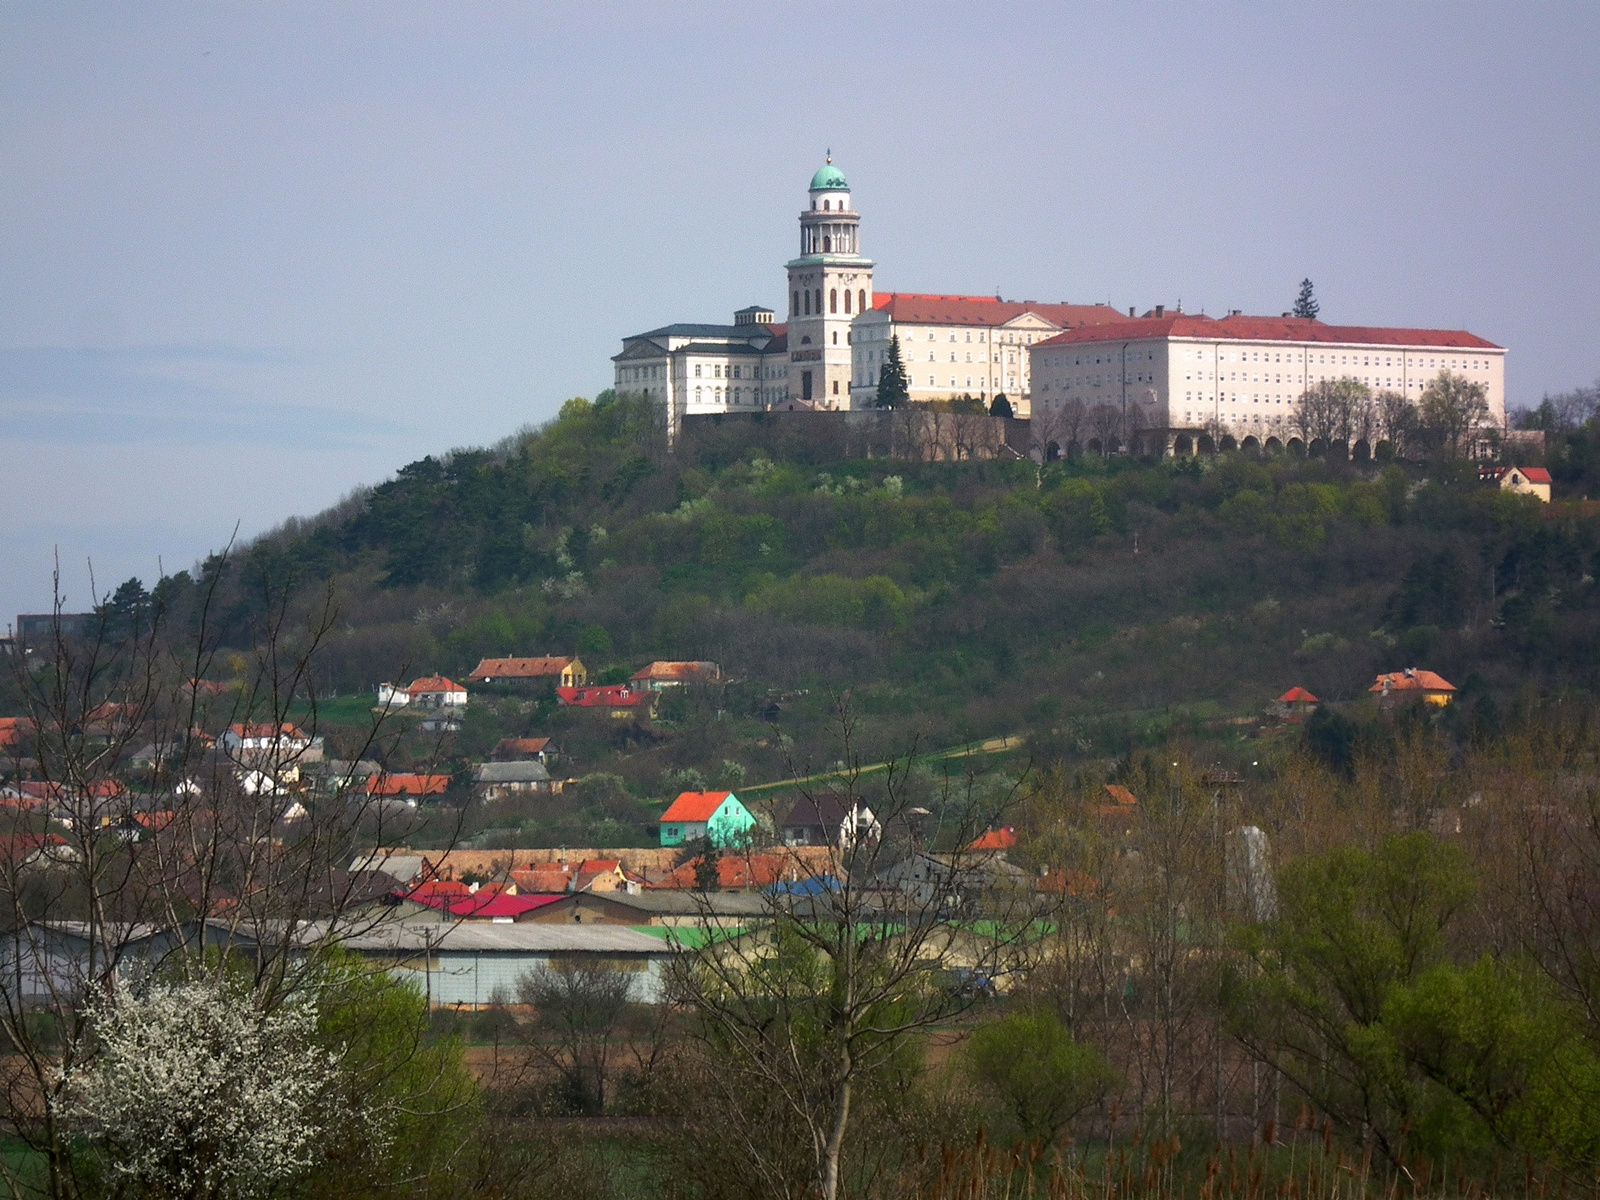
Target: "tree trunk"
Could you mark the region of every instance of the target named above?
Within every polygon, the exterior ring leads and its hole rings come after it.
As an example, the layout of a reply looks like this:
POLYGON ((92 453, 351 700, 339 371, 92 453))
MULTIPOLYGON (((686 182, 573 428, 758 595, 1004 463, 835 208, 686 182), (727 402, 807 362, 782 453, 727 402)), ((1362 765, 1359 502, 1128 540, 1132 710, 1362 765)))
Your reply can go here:
POLYGON ((847 1073, 839 1088, 835 1116, 825 1146, 822 1167, 822 1200, 837 1200, 840 1161, 851 1099, 852 1085, 850 1077, 847 1073))

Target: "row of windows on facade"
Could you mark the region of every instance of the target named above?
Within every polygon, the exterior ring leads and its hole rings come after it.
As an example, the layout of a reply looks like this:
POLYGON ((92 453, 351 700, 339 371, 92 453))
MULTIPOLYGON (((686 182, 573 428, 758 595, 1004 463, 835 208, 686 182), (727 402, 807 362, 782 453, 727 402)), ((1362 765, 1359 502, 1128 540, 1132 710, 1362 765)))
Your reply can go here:
MULTIPOLYGON (((1058 385, 1063 390, 1070 390, 1075 387, 1089 388, 1114 387, 1124 382, 1137 383, 1156 382, 1156 376, 1145 373, 1135 373, 1124 377, 1116 374, 1101 376, 1080 376, 1068 379, 1058 385)), ((1398 388, 1421 391, 1427 387, 1427 382, 1416 379, 1408 381, 1368 376, 1357 380, 1371 387, 1398 388)), ((1221 374, 1223 380, 1233 382, 1287 383, 1292 386, 1296 381, 1281 376, 1253 376, 1247 373, 1225 372, 1221 374)), ((1309 382, 1313 383, 1335 379, 1332 375, 1323 374, 1309 377, 1309 382)), ((1201 382, 1216 378, 1217 372, 1199 372, 1201 382)), ((1195 374, 1185 374, 1185 381, 1193 381, 1195 374)), ((1052 385, 1046 381, 1042 390, 1048 392, 1052 385)))
MULTIPOLYGON (((1402 355, 1348 354, 1313 354, 1303 349, 1284 352, 1249 350, 1231 352, 1213 348, 1218 361, 1231 361, 1304 362, 1317 364, 1380 367, 1399 367, 1409 365, 1422 369, 1488 370, 1488 359, 1484 357, 1410 359, 1402 355)), ((1208 352, 1203 348, 1183 352, 1183 357, 1205 361, 1208 352)))
POLYGON ((728 389, 697 386, 694 390, 694 402, 699 404, 708 402, 714 404, 730 403, 737 405, 748 402, 753 405, 772 402, 785 397, 788 393, 784 389, 734 388, 728 389))
MULTIPOLYGON (((658 365, 623 369, 618 382, 637 382, 658 380, 664 377, 665 367, 658 365)), ((709 365, 711 378, 744 378, 743 368, 738 365, 706 364, 696 363, 693 367, 694 378, 703 378, 703 369, 709 365)), ((787 366, 780 365, 766 368, 752 367, 747 377, 753 379, 769 379, 786 377, 788 373, 787 366)))
MULTIPOLYGON (((1029 333, 1001 333, 997 332, 992 340, 996 343, 1021 344, 1032 344, 1037 338, 1050 335, 1029 333)), ((892 336, 899 336, 902 343, 916 340, 918 331, 914 329, 902 329, 897 332, 886 327, 879 336, 883 340, 888 340, 892 336)), ((985 343, 986 339, 986 332, 978 329, 976 339, 970 329, 965 331, 965 342, 985 343)), ((925 334, 925 341, 937 341, 936 330, 928 329, 925 334)), ((955 330, 949 333, 949 342, 954 343, 963 340, 955 330)), ((869 336, 864 330, 863 338, 869 336)))
MULTIPOLYGON (((792 294, 792 314, 812 315, 814 302, 816 314, 821 314, 823 310, 822 289, 795 290, 792 294)), ((828 312, 834 314, 839 312, 840 290, 835 288, 828 291, 828 312)), ((859 288, 856 293, 856 312, 865 312, 867 308, 866 291, 859 288)), ((843 312, 849 315, 852 311, 852 294, 849 288, 843 290, 843 312)))

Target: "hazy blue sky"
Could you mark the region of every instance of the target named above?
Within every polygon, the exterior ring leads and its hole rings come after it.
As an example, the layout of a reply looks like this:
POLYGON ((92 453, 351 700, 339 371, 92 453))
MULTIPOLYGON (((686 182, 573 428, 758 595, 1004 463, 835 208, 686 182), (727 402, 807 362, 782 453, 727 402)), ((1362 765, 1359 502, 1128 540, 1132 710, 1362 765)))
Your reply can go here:
POLYGON ((722 321, 751 301, 779 307, 806 182, 829 145, 851 181, 879 288, 1277 313, 1311 275, 1329 321, 1466 328, 1506 346, 1513 404, 1592 380, 1600 370, 1594 323, 1600 181, 1600 5, 676 4, 25 4, 0 5, 0 615, 46 605, 56 546, 70 609, 88 604, 88 559, 101 586, 187 566, 208 549, 315 509, 427 452, 495 440, 606 384, 619 337, 672 320, 722 321))

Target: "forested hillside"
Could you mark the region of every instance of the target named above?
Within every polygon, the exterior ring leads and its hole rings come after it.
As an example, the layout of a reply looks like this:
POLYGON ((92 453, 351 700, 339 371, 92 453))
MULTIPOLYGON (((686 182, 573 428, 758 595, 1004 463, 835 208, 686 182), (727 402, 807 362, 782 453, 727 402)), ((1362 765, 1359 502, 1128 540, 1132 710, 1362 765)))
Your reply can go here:
MULTIPOLYGON (((212 619, 224 644, 240 645, 287 591, 301 605, 333 592, 339 621, 316 670, 323 694, 368 693, 379 681, 430 672, 461 676, 483 655, 580 652, 595 677, 617 680, 649 658, 715 659, 733 681, 719 701, 736 721, 779 707, 807 754, 825 752, 815 725, 832 695, 848 690, 867 753, 902 746, 913 733, 936 745, 1017 732, 1066 755, 1114 753, 1176 727, 1202 731, 1253 713, 1295 683, 1334 701, 1360 698, 1376 671, 1426 665, 1462 688, 1455 719, 1510 701, 1522 687, 1594 689, 1600 656, 1600 592, 1594 584, 1600 524, 1582 503, 1543 504, 1480 485, 1467 464, 1361 464, 1237 455, 1202 458, 938 463, 846 458, 825 421, 732 422, 691 431, 669 452, 641 404, 611 395, 567 402, 557 420, 488 450, 460 450, 410 464, 376 488, 155 588, 176 622, 192 622, 214 576, 221 577, 212 619)), ((1597 460, 1589 433, 1567 435, 1552 456, 1560 498, 1582 492, 1597 460)))

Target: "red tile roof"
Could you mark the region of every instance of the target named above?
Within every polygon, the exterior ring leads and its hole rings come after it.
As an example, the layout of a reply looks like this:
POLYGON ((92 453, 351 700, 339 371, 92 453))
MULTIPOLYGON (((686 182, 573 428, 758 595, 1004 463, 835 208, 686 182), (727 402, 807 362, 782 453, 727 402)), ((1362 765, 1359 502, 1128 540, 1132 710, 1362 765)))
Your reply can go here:
POLYGON ((580 687, 558 687, 555 692, 563 704, 576 707, 634 707, 647 702, 647 693, 624 684, 580 687))
POLYGON ((1318 699, 1305 688, 1297 686, 1291 689, 1278 698, 1278 702, 1287 704, 1296 703, 1319 703, 1318 699))
POLYGON ((1118 806, 1129 807, 1136 806, 1138 802, 1134 794, 1125 786, 1117 784, 1106 784, 1104 790, 1118 806))
POLYGON ((284 739, 303 740, 306 736, 295 724, 285 722, 278 726, 267 723, 235 723, 228 728, 238 738, 263 739, 277 737, 284 739))
POLYGON ((435 880, 426 881, 403 893, 404 897, 425 904, 434 904, 439 902, 441 898, 453 898, 471 895, 469 886, 463 882, 455 880, 435 880))
POLYGON ((407 689, 408 695, 415 696, 430 693, 453 692, 466 692, 465 688, 444 677, 432 676, 420 678, 412 682, 407 689))
POLYGON ((1131 319, 1108 305, 1083 305, 1006 301, 993 297, 880 292, 874 295, 873 309, 887 311, 893 321, 908 323, 989 326, 1001 325, 1027 313, 1034 313, 1059 328, 1068 329, 1086 325, 1123 324, 1131 319))
POLYGON ((34 723, 27 717, 7 717, 0 719, 0 747, 10 747, 18 744, 22 738, 32 734, 34 730, 34 723))
POLYGON ((496 744, 493 753, 498 754, 517 754, 536 755, 545 750, 551 739, 547 737, 541 738, 503 738, 496 744))
POLYGON ((1523 467, 1514 469, 1520 470, 1527 480, 1533 483, 1553 483, 1552 478, 1547 469, 1540 467, 1523 467))
POLYGON ((720 672, 718 664, 710 662, 680 661, 654 661, 630 676, 632 680, 642 681, 657 680, 684 680, 715 679, 720 672))
MULTIPOLYGON (((768 887, 775 883, 807 877, 802 864, 791 856, 776 854, 733 855, 723 854, 717 860, 719 886, 726 890, 768 887)), ((681 865, 651 886, 664 889, 693 889, 697 887, 696 868, 701 860, 697 858, 681 865)))
POLYGON ((1173 314, 1158 318, 1146 317, 1122 320, 1112 330, 1090 327, 1073 328, 1034 345, 1034 349, 1112 340, 1121 341, 1176 337, 1213 339, 1289 341, 1365 345, 1419 346, 1447 349, 1502 349, 1493 343, 1466 331, 1327 325, 1319 321, 1300 318, 1233 316, 1217 319, 1201 315, 1173 314))
POLYGON ((439 774, 425 775, 409 773, 375 775, 368 779, 366 791, 369 795, 384 796, 412 795, 416 796, 441 795, 447 793, 450 783, 450 776, 439 774))
POLYGON ((677 822, 688 823, 708 821, 715 812, 732 793, 725 791, 713 792, 705 791, 701 792, 685 791, 680 794, 662 815, 661 821, 665 823, 677 822))
POLYGON ((1017 845, 1018 837, 1014 826, 1007 825, 997 830, 990 830, 976 839, 970 844, 969 849, 988 851, 1012 849, 1017 845))
POLYGON ((555 657, 518 657, 482 659, 468 677, 472 680, 481 680, 497 678, 535 678, 557 676, 574 661, 570 656, 555 657))
POLYGON ((1378 675, 1369 692, 1383 693, 1386 684, 1389 691, 1409 691, 1454 692, 1456 688, 1434 672, 1412 668, 1401 672, 1378 675))

